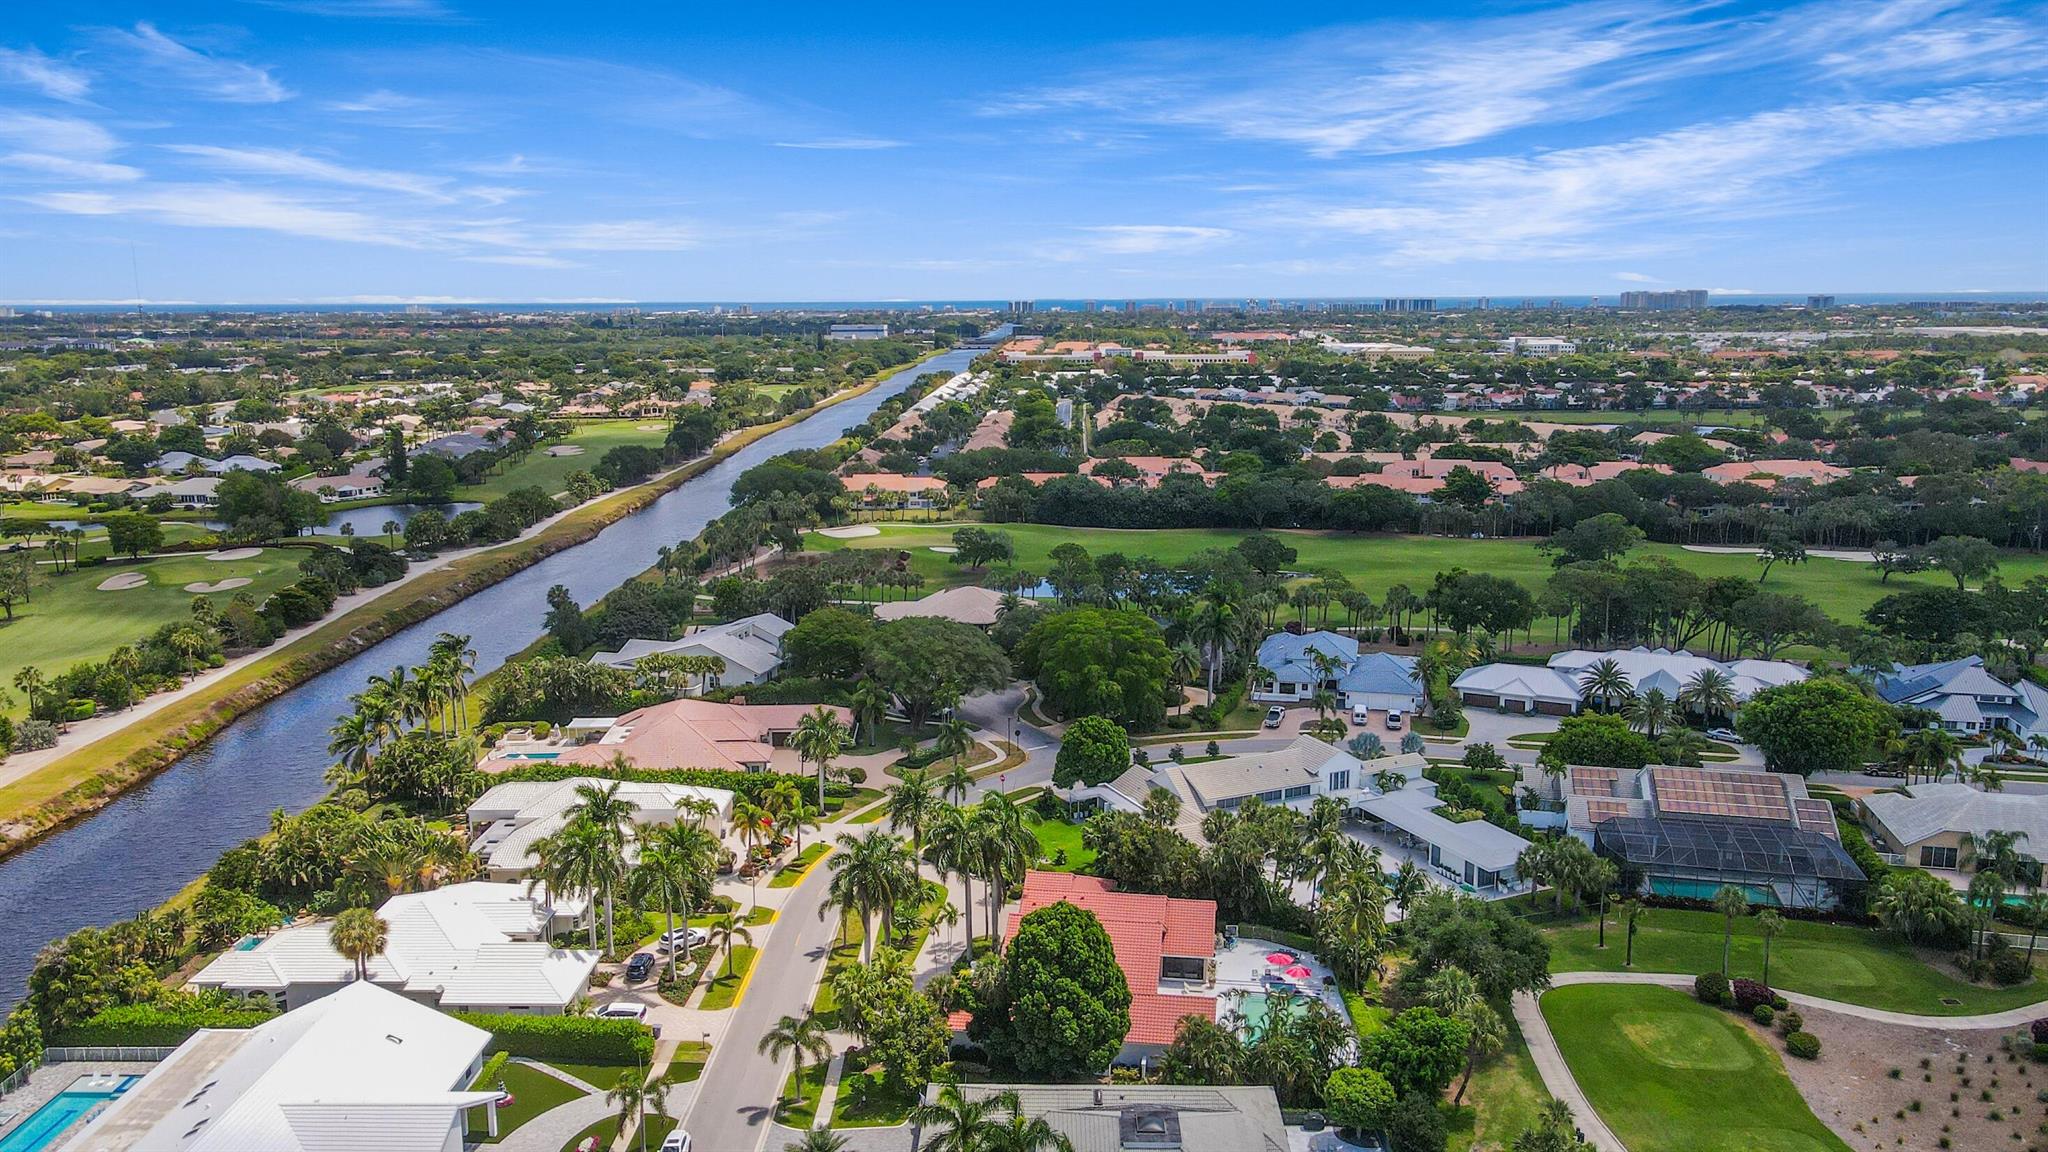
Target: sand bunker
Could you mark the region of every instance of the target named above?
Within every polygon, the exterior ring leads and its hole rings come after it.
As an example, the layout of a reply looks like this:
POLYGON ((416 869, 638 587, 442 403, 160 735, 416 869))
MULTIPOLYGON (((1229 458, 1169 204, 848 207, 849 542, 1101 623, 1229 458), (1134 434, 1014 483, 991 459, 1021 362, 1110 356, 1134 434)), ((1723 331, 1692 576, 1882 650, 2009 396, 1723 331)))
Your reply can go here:
POLYGON ((547 448, 547 454, 552 457, 568 457, 582 455, 585 451, 584 447, 577 445, 558 445, 547 448))
POLYGON ((126 572, 109 577, 97 586, 100 591, 114 591, 127 590, 145 586, 149 583, 148 576, 139 572, 126 572))
POLYGON ((929 550, 935 553, 951 555, 955 554, 959 551, 958 547, 945 545, 928 546, 929 550))
POLYGON ((258 558, 261 554, 261 549, 253 547, 243 547, 211 552, 206 555, 206 559, 213 561, 236 561, 258 558))
MULTIPOLYGON (((1809 558, 1828 559, 1859 563, 1871 563, 1875 558, 1870 550, 1818 549, 1808 549, 1806 554, 1809 558)), ((1709 554, 1760 555, 1760 549, 1753 547, 1729 546, 1685 545, 1685 550, 1709 554)))
POLYGON ((644 431, 659 431, 663 430, 664 426, 660 424, 642 424, 637 426, 637 430, 644 431))
POLYGON ((819 529, 820 535, 836 539, 850 539, 880 535, 879 528, 869 525, 849 525, 819 529))
POLYGON ((204 582, 195 582, 185 585, 183 591, 202 594, 219 592, 247 586, 253 582, 251 578, 241 577, 231 577, 211 584, 204 582))

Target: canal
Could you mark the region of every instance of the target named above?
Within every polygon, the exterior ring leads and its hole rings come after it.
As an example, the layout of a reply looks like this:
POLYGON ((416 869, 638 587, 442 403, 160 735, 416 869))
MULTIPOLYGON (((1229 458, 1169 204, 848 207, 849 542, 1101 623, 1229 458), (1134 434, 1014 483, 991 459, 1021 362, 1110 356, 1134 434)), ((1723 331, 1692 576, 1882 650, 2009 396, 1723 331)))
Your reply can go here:
POLYGON ((272 811, 304 809, 325 794, 327 730, 372 675, 424 661, 432 638, 445 631, 470 636, 479 677, 539 638, 548 588, 564 584, 586 606, 656 561, 658 548, 692 538, 729 507, 729 488, 739 473, 779 453, 826 445, 924 373, 962 371, 982 349, 962 348, 899 371, 870 392, 764 437, 582 544, 563 551, 390 638, 235 721, 175 765, 93 815, 0 863, 0 1005, 20 999, 36 954, 45 943, 81 927, 125 919, 170 897, 232 846, 265 831, 272 811))

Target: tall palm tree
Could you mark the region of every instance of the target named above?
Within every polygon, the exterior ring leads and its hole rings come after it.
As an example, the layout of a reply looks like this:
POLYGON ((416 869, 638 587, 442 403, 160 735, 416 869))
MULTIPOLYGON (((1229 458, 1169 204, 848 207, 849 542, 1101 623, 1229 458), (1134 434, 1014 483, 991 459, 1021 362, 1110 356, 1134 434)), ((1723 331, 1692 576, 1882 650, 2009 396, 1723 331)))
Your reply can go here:
POLYGON ((619 1128, 621 1132, 626 1131, 637 1122, 641 1124, 643 1152, 645 1139, 644 1118, 649 1113, 666 1116, 666 1097, 669 1084, 664 1080, 649 1081, 643 1069, 637 1067, 621 1071, 613 1087, 606 1092, 605 1101, 618 1107, 620 1119, 619 1128))
POLYGON ((1617 906, 1618 918, 1624 930, 1626 947, 1624 967, 1632 967, 1633 943, 1639 929, 1639 922, 1645 909, 1640 900, 1632 897, 1618 902, 1617 906))
POLYGON ((834 874, 828 892, 828 901, 820 907, 820 918, 836 910, 842 915, 851 912, 859 918, 863 926, 862 963, 872 960, 876 936, 874 918, 879 913, 883 934, 893 935, 894 911, 901 902, 918 898, 920 882, 914 863, 901 839, 886 830, 874 828, 862 835, 847 833, 838 838, 839 849, 827 861, 834 874))
POLYGON ((596 876, 604 908, 606 952, 614 952, 613 919, 615 890, 625 874, 625 851, 636 805, 621 796, 622 782, 614 781, 607 784, 579 784, 575 791, 577 802, 564 811, 570 824, 587 824, 598 831, 600 840, 610 852, 611 858, 604 870, 596 876))
POLYGON ((975 783, 974 773, 961 762, 955 760, 940 778, 939 790, 941 795, 956 805, 964 804, 975 783))
POLYGON ((1769 969, 1772 940, 1783 930, 1784 918, 1774 909, 1766 908, 1757 914, 1756 925, 1763 942, 1762 984, 1769 986, 1769 969))
MULTIPOLYGON (((717 853, 717 841, 708 831, 687 824, 643 827, 640 831, 638 858, 628 877, 627 893, 637 906, 658 908, 664 915, 665 939, 673 940, 678 911, 687 919, 702 896, 709 894, 717 853)), ((682 949, 671 949, 668 955, 668 975, 671 983, 676 979, 675 954, 682 949)))
MULTIPOLYGON (((544 885, 551 894, 579 894, 592 901, 616 881, 619 856, 614 846, 602 830, 587 822, 571 821, 552 834, 536 841, 532 850, 538 863, 529 876, 529 891, 544 885)), ((589 927, 589 943, 594 950, 597 946, 597 918, 592 916, 589 927)))
POLYGON ((981 875, 988 885, 990 900, 990 932, 994 946, 1000 951, 1002 940, 1000 918, 1009 881, 1013 876, 1021 880, 1024 871, 1040 852, 1040 842, 1024 821, 1022 809, 1003 793, 991 792, 977 805, 970 819, 981 875))
POLYGON ((1348 846, 1354 842, 1345 833, 1343 827, 1343 802, 1333 796, 1326 795, 1315 798, 1301 831, 1302 878, 1310 882, 1312 895, 1311 907, 1319 907, 1322 886, 1330 880, 1340 865, 1348 846))
POLYGON ((750 930, 735 913, 725 913, 712 918, 707 929, 709 946, 725 951, 725 974, 727 978, 733 977, 735 970, 734 949, 740 945, 752 945, 753 939, 750 930))
POLYGON ((924 853, 924 830, 937 811, 940 800, 929 784, 927 773, 921 770, 907 769, 901 775, 899 783, 888 791, 888 819, 891 830, 909 829, 914 857, 922 860, 924 853))
POLYGON ((978 1099, 969 1099, 957 1082, 945 1082, 930 1103, 922 1103, 911 1109, 907 1119, 920 1131, 931 1131, 923 1147, 930 1152, 983 1152, 990 1134, 1001 1123, 1000 1116, 1020 1112, 1022 1103, 1014 1091, 997 1092, 978 1099))
POLYGON ((1740 888, 1733 885, 1723 885, 1717 891, 1713 899, 1714 908, 1724 916, 1724 951, 1722 975, 1728 976, 1732 941, 1733 924, 1736 918, 1747 914, 1749 907, 1747 897, 1740 888))
POLYGON ((973 726, 956 715, 939 723, 937 737, 934 742, 934 750, 942 757, 950 759, 957 765, 963 762, 966 755, 973 748, 973 726))
POLYGON ((1184 689, 1201 673, 1202 661, 1200 650, 1191 642, 1184 640, 1169 651, 1169 673, 1175 689, 1175 709, 1176 715, 1185 703, 1184 689))
POLYGON ((1712 667, 1701 670, 1684 683, 1677 697, 1677 703, 1688 712, 1697 712, 1706 720, 1718 715, 1731 715, 1736 705, 1733 677, 1728 673, 1712 667))
POLYGON ((1656 740, 1660 732, 1673 723, 1675 714, 1670 700, 1660 688, 1652 688, 1648 692, 1631 698, 1624 707, 1624 713, 1630 726, 1640 731, 1651 740, 1656 740))
POLYGON ((820 705, 800 720, 788 743, 796 749, 803 763, 817 763, 817 804, 820 811, 825 809, 825 782, 829 764, 849 743, 849 733, 845 725, 831 708, 820 705))
POLYGON ((1400 868, 1396 870, 1389 883, 1389 893, 1404 913, 1411 902, 1426 890, 1427 882, 1421 870, 1411 861, 1404 861, 1400 868))
POLYGON ((782 1152, 845 1152, 847 1145, 845 1138, 836 1134, 829 1129, 821 1126, 812 1128, 806 1131, 801 1139, 786 1143, 782 1152))
POLYGON ((1635 695, 1631 682, 1616 660, 1606 658, 1593 663, 1580 676, 1580 688, 1583 694, 1599 701, 1603 711, 1611 710, 1613 703, 1618 700, 1627 700, 1635 695))
POLYGON ((334 774, 330 774, 330 783, 340 783, 344 779, 359 779, 367 770, 379 743, 379 736, 374 722, 358 710, 340 717, 331 729, 327 751, 338 758, 334 774))
POLYGON ((980 1147, 985 1152, 1073 1152, 1071 1143, 1067 1137, 1055 1129, 1041 1116, 1026 1116, 1017 1111, 1013 1113, 986 1134, 980 1147))
POLYGON ((927 846, 926 858, 946 876, 958 875, 962 878, 964 895, 962 910, 965 918, 968 949, 971 954, 974 937, 974 897, 972 887, 978 855, 975 846, 975 829, 968 811, 950 803, 938 807, 925 828, 927 846))
POLYGON ((802 1083, 806 1065, 823 1066, 832 1059, 832 1051, 827 1026, 815 1013, 807 1009, 802 1017, 785 1015, 758 1041, 757 1052, 779 1062, 787 1054, 793 1062, 793 1077, 800 1095, 803 1091, 802 1083))
POLYGON ((357 980, 368 980, 368 959, 383 952, 388 940, 389 925, 368 908, 349 908, 340 913, 330 926, 329 941, 336 952, 353 963, 357 980))
POLYGON ((855 686, 850 705, 861 741, 869 745, 878 745, 880 729, 890 704, 889 694, 873 679, 865 679, 855 686))

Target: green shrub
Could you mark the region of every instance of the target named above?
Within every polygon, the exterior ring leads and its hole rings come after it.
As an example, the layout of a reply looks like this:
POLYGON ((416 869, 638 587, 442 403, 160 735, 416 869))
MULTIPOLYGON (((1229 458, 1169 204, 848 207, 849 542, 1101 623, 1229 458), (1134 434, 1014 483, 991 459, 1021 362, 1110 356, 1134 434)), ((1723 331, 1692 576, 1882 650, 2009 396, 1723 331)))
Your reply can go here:
POLYGON ((1717 1006, 1723 1005, 1729 1002, 1730 986, 1728 979, 1719 972, 1707 972, 1696 977, 1694 987, 1695 995, 1700 1002, 1717 1006))
POLYGON ((1795 1010, 1787 1010, 1779 1015, 1778 1024, 1788 1033, 1795 1032, 1803 1030, 1803 1014, 1795 1010))
POLYGON ((1325 1111, 1330 1122, 1342 1128, 1357 1130, 1378 1127, 1396 1102, 1394 1091, 1383 1075, 1373 1069, 1342 1067, 1332 1072, 1327 1080, 1324 1093, 1325 1111))
POLYGON ((1759 1004, 1754 1007, 1752 1014, 1758 1024, 1766 1026, 1771 1025, 1775 1016, 1775 1010, 1770 1004, 1759 1004))
POLYGON ((487 1059, 474 1083, 480 1086, 491 1086, 500 1083, 504 1068, 508 1061, 510 1053, 499 1051, 494 1053, 487 1059))
POLYGON ((1404 1097, 1390 1109, 1386 1119, 1385 1130, 1392 1152, 1445 1152, 1448 1139, 1446 1123, 1433 1096, 1415 1092, 1404 1097))
POLYGON ((209 1005, 167 1006, 152 1004, 134 1004, 106 1008, 82 1023, 59 1033, 50 1043, 58 1047, 175 1047, 201 1029, 244 1029, 254 1027, 277 1015, 274 1011, 261 1008, 228 1008, 209 1005))
POLYGON ((1794 1031, 1787 1034, 1785 1038, 1786 1051, 1793 1056, 1809 1060, 1817 1059, 1821 1051, 1821 1041, 1811 1033, 1800 1031, 1794 1031))
POLYGON ((492 1049, 540 1060, 557 1059, 586 1063, 631 1065, 651 1060, 654 1044, 651 1030, 635 1021, 573 1016, 535 1016, 455 1012, 454 1017, 493 1034, 492 1049))

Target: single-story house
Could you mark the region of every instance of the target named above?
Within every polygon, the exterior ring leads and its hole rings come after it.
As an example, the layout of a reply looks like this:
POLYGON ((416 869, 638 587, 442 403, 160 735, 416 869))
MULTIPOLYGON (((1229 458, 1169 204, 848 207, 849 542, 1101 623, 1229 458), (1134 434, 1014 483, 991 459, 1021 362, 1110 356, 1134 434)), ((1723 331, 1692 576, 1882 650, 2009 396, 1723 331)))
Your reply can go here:
POLYGON ((1899 855, 1906 865, 1958 875, 1949 878, 1967 883, 1960 875, 1973 863, 1970 840, 1998 830, 2023 834, 2013 850, 2038 864, 2048 855, 2048 795, 1987 792, 1961 782, 1912 784, 1900 792, 1884 791, 1862 796, 1861 805, 1866 824, 1873 834, 1873 848, 1899 855))
POLYGON ((472 833, 471 850, 482 859, 487 876, 496 881, 522 880, 534 865, 533 844, 560 829, 567 822, 569 809, 580 802, 578 787, 588 785, 603 788, 618 782, 620 799, 633 807, 633 823, 642 826, 663 826, 682 820, 697 820, 715 834, 722 831, 730 817, 736 799, 730 790, 679 784, 612 781, 594 777, 575 777, 559 781, 517 781, 498 784, 485 792, 467 808, 467 823, 472 833))
POLYGON ((297 478, 289 482, 295 489, 316 494, 323 503, 375 498, 383 495, 385 488, 384 478, 364 470, 356 470, 343 475, 334 476, 310 475, 297 478))
MULTIPOLYGON (((545 758, 558 764, 602 766, 619 756, 642 768, 701 768, 752 772, 769 771, 774 749, 786 743, 803 718, 821 706, 813 705, 751 705, 682 698, 615 717, 580 718, 567 727, 581 742, 500 742, 479 765, 485 771, 502 770, 514 762, 545 758)), ((844 707, 828 707, 842 722, 851 726, 851 712, 844 707)))
POLYGON ((1656 690, 1673 700, 1704 672, 1712 670, 1728 677, 1732 695, 1738 704, 1765 688, 1802 681, 1809 675, 1805 669, 1785 661, 1746 659, 1725 662, 1699 656, 1688 651, 1638 646, 1627 650, 1573 650, 1554 654, 1543 667, 1502 662, 1477 666, 1462 673, 1451 685, 1466 705, 1515 712, 1569 715, 1577 712, 1587 694, 1583 685, 1594 666, 1611 661, 1638 696, 1656 690))
POLYGON ((2048 690, 2023 679, 2011 685, 1990 675, 1979 656, 1919 665, 1894 664, 1888 669, 1874 670, 1873 680, 1878 693, 1887 703, 1922 709, 1936 714, 1938 727, 1967 736, 2001 728, 2026 736, 2042 730, 2044 717, 2048 717, 2048 690))
MULTIPOLYGON (((484 1012, 559 1016, 584 995, 599 958, 596 952, 554 948, 548 941, 553 933, 571 930, 590 913, 587 902, 551 897, 544 888, 531 893, 525 884, 478 881, 393 896, 376 913, 389 926, 386 947, 368 962, 370 980, 429 1006, 484 1012)), ((230 947, 191 979, 192 986, 260 999, 286 1009, 295 1009, 337 992, 355 980, 355 964, 331 946, 328 921, 308 921, 230 947)))
POLYGON ((281 466, 277 463, 247 454, 237 454, 219 460, 204 466, 209 473, 223 475, 236 471, 244 471, 258 473, 266 473, 279 470, 281 466))
POLYGON ((920 599, 891 602, 876 606, 873 613, 875 620, 884 622, 913 617, 938 617, 985 629, 992 628, 998 621, 1004 593, 988 588, 969 585, 942 590, 920 599))
POLYGON ((688 691, 699 694, 722 686, 759 684, 778 674, 783 664, 783 639, 795 625, 769 612, 729 622, 698 627, 681 639, 670 641, 631 639, 618 652, 600 652, 592 656, 591 662, 618 668, 632 668, 636 662, 650 655, 716 656, 725 662, 725 672, 692 678, 688 691))
MULTIPOLYGON (((1083 1085, 962 1084, 959 1091, 969 1101, 982 1101, 1007 1092, 1016 1096, 1021 1116, 1042 1119, 1078 1150, 1110 1152, 1287 1152, 1291 1145, 1274 1090, 1267 1086, 1217 1087, 1149 1084, 1083 1085)), ((926 1102, 935 1099, 941 1087, 935 1084, 926 1087, 926 1102)))
POLYGON ((69 1145, 100 1152, 335 1152, 340 1149, 377 1149, 381 1152, 458 1152, 466 1146, 469 1119, 481 1109, 488 1133, 497 1134, 499 1090, 469 1091, 492 1039, 490 1033, 363 980, 250 1029, 200 1029, 91 1118, 69 1145))
POLYGON ((170 484, 158 486, 136 493, 139 498, 147 499, 161 493, 170 495, 178 508, 200 508, 213 507, 219 503, 218 490, 221 480, 218 476, 196 476, 183 479, 170 484))

